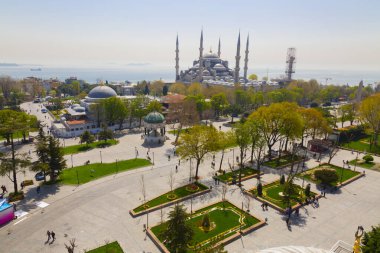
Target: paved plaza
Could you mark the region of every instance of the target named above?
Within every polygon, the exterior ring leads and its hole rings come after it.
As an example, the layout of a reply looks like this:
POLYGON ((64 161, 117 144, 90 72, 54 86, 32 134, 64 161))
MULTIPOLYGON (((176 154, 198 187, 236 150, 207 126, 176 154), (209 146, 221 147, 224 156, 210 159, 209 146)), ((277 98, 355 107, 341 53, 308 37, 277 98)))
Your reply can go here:
MULTIPOLYGON (((150 156, 154 158, 154 165, 108 176, 80 186, 43 186, 41 194, 37 196, 35 189, 36 185, 27 187, 26 199, 17 206, 26 215, 0 228, 0 239, 2 250, 8 253, 50 252, 59 253, 67 252, 64 246, 71 238, 75 238, 78 245, 78 252, 97 247, 108 241, 118 241, 126 253, 149 252, 160 252, 146 235, 143 229, 147 221, 146 215, 133 219, 128 212, 142 203, 140 180, 143 174, 146 183, 147 200, 170 190, 168 181, 170 172, 178 162, 178 157, 173 157, 173 147, 171 143, 175 137, 169 134, 170 139, 163 146, 150 149, 150 156), (53 230, 56 234, 57 240, 52 244, 45 244, 47 230, 53 230), (167 155, 171 156, 170 162, 167 155)), ((330 249, 339 239, 352 244, 357 226, 362 225, 366 230, 380 222, 380 172, 366 170, 366 176, 351 183, 334 193, 329 193, 319 201, 320 205, 317 209, 309 205, 301 209, 299 218, 292 220, 291 230, 288 230, 283 216, 270 207, 268 211, 262 211, 260 202, 250 198, 249 207, 251 214, 263 219, 267 218, 267 225, 224 247, 231 253, 238 252, 255 252, 268 248, 289 245, 294 245, 330 249)), ((120 139, 120 144, 101 150, 103 163, 135 158, 135 147, 139 150, 139 158, 145 158, 148 150, 142 146, 141 133, 125 133, 120 139)), ((213 187, 211 193, 193 199, 193 209, 197 209, 221 199, 222 184, 216 187, 211 177, 216 172, 211 169, 211 157, 202 162, 200 170, 201 182, 213 187)), ((85 161, 100 162, 99 148, 90 151, 73 155, 73 166, 83 165, 85 161)), ((243 203, 248 208, 247 198, 237 186, 230 186, 226 198, 238 207, 243 203)), ((190 171, 189 161, 182 161, 175 176, 176 187, 188 183, 190 171)), ((343 160, 350 160, 355 158, 351 152, 342 150, 333 158, 332 163, 341 166, 343 160)), ((262 180, 267 183, 279 178, 281 171, 267 170, 262 180)), ((156 211, 148 215, 149 227, 161 221, 161 211, 156 211)), ((227 168, 227 161, 233 162, 233 153, 230 149, 225 155, 223 168, 227 168)), ((251 179, 242 183, 245 190, 257 185, 256 179, 251 179)), ((307 162, 308 169, 319 164, 312 159, 307 162)), ((1 184, 7 183, 8 189, 12 189, 7 178, 1 178, 1 184)), ((78 140, 66 140, 66 145, 77 143, 78 140)), ((68 167, 71 167, 71 156, 66 156, 68 167)), ((190 212, 190 200, 183 202, 190 212)), ((219 164, 221 153, 216 155, 217 166, 219 164)), ((26 145, 21 148, 25 151, 33 147, 26 145)), ((162 210, 165 215, 170 211, 170 207, 162 210)), ((24 176, 29 179, 32 174, 28 173, 24 176)), ((375 162, 380 162, 379 157, 375 157, 375 162)), ((318 191, 312 183, 312 190, 318 191)), ((213 124, 223 126, 223 122, 213 124)))

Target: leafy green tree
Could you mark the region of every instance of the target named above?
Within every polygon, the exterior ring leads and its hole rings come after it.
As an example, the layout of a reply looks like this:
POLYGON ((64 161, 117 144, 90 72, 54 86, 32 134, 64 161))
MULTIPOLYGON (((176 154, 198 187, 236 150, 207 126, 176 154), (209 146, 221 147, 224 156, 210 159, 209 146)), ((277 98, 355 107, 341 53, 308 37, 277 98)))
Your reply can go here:
POLYGON ((89 144, 94 142, 95 140, 94 136, 88 131, 86 131, 88 130, 84 131, 80 137, 80 142, 81 144, 86 143, 86 146, 90 145, 89 144))
POLYGON ((171 85, 169 89, 170 92, 176 94, 180 94, 185 95, 186 93, 186 86, 182 83, 175 83, 171 85))
POLYGON ((107 140, 112 139, 114 138, 113 131, 109 129, 105 126, 104 126, 102 130, 102 131, 99 132, 98 135, 99 140, 104 140, 105 144, 107 141, 107 140))
POLYGON ((168 93, 169 89, 167 85, 164 85, 163 88, 162 92, 163 96, 166 96, 168 93))
POLYGON ((211 97, 211 106, 212 108, 215 112, 215 117, 217 118, 221 117, 220 116, 227 107, 229 104, 226 96, 224 93, 220 93, 211 97))
POLYGON ((194 126, 187 131, 187 132, 180 135, 178 143, 177 152, 181 157, 181 159, 186 159, 188 158, 196 160, 196 171, 195 178, 198 179, 198 174, 199 166, 204 157, 208 154, 216 150, 218 141, 216 136, 218 136, 217 131, 214 127, 205 126, 194 126))
POLYGON ((248 125, 249 131, 249 135, 251 147, 251 158, 250 158, 252 165, 254 162, 254 157, 256 161, 256 168, 259 172, 258 179, 260 182, 261 165, 264 161, 265 157, 266 142, 262 133, 261 128, 259 122, 253 121, 250 119, 245 123, 248 125))
POLYGON ((332 169, 318 169, 314 171, 314 177, 323 184, 327 185, 331 185, 333 183, 337 182, 339 178, 337 173, 336 170, 332 169))
POLYGON ((250 74, 248 77, 249 80, 257 80, 258 78, 259 77, 255 74, 250 74))
POLYGON ((191 226, 188 224, 186 222, 188 215, 185 210, 183 206, 176 204, 173 208, 169 213, 169 219, 167 223, 167 227, 163 233, 163 237, 165 238, 165 244, 170 252, 186 253, 187 249, 187 246, 193 238, 194 232, 191 226))
POLYGON ((50 176, 50 180, 54 182, 56 179, 56 171, 60 172, 61 171, 66 168, 66 160, 64 159, 64 155, 62 147, 60 145, 59 140, 52 136, 48 137, 49 158, 49 162, 50 176))
POLYGON ((380 93, 377 93, 363 100, 359 108, 359 114, 362 121, 368 124, 370 128, 373 132, 373 138, 371 138, 371 147, 373 143, 376 147, 378 144, 378 135, 380 131, 380 93))
POLYGON ((234 128, 234 132, 235 142, 239 148, 239 157, 240 155, 239 164, 239 186, 241 186, 241 178, 242 170, 244 166, 244 158, 248 149, 250 146, 251 142, 249 125, 245 123, 237 123, 236 127, 234 128))
POLYGON ((201 95, 202 93, 202 87, 200 83, 196 82, 194 83, 193 83, 188 87, 187 92, 188 95, 192 95, 194 96, 201 95))
POLYGON ((92 114, 96 121, 97 125, 97 127, 100 127, 102 122, 105 120, 105 108, 103 103, 92 103, 94 104, 90 104, 90 113, 92 114))
POLYGON ((162 107, 161 103, 156 100, 153 100, 148 104, 146 112, 148 112, 146 113, 157 111, 155 112, 160 112, 162 111, 162 107))
POLYGON ((354 120, 355 120, 356 113, 355 108, 355 104, 345 104, 347 105, 343 105, 338 109, 340 109, 341 117, 342 128, 345 121, 350 121, 350 125, 352 125, 354 120))
POLYGON ((222 154, 218 171, 221 172, 222 170, 222 165, 224 157, 225 151, 226 150, 234 145, 235 137, 233 132, 231 131, 226 132, 220 131, 218 132, 217 145, 217 150, 221 150, 222 152, 222 154))
POLYGON ((380 248, 380 226, 375 226, 377 227, 372 227, 371 231, 367 232, 364 233, 364 236, 362 240, 362 244, 361 249, 363 253, 378 253, 380 248))
POLYGON ((294 184, 292 179, 288 179, 284 184, 283 195, 282 200, 284 204, 288 207, 291 207, 291 201, 294 197, 298 195, 297 189, 295 184, 294 184))
POLYGON ((34 162, 32 167, 31 168, 32 171, 41 172, 45 173, 44 174, 44 181, 46 181, 46 176, 49 172, 49 167, 48 163, 50 158, 50 153, 48 145, 48 139, 45 134, 42 127, 40 125, 38 135, 36 139, 37 140, 35 144, 35 151, 37 155, 38 159, 36 162, 34 162))

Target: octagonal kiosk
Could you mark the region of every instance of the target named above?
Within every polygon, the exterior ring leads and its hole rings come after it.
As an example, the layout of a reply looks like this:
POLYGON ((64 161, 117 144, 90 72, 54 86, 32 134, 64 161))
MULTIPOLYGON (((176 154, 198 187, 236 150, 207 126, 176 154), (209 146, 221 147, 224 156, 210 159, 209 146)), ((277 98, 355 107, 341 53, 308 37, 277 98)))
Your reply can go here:
POLYGON ((152 145, 159 145, 164 143, 166 139, 165 120, 164 116, 161 113, 157 112, 152 112, 148 114, 148 115, 144 117, 144 140, 145 144, 152 145))

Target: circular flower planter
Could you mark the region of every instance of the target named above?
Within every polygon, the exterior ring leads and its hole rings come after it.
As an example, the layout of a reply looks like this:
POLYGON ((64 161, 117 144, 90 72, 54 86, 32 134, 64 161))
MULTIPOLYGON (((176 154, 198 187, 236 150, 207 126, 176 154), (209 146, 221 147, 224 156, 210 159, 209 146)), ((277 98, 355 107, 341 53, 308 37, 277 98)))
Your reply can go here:
POLYGON ((173 200, 177 198, 177 195, 173 193, 169 193, 171 194, 167 194, 167 196, 166 196, 169 200, 173 200))
POLYGON ((199 190, 200 189, 199 186, 198 186, 194 184, 188 186, 187 185, 186 190, 190 192, 195 192, 199 190))

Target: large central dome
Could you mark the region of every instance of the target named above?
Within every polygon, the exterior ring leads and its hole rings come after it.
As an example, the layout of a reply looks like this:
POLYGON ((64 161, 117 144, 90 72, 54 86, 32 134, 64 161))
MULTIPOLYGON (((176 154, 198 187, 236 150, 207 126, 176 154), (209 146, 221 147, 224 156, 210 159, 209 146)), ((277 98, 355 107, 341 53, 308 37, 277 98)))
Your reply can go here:
POLYGON ((211 50, 209 53, 205 53, 203 56, 203 58, 207 59, 211 58, 218 59, 219 57, 215 52, 214 54, 211 50))
POLYGON ((89 92, 88 96, 89 98, 98 99, 103 99, 117 96, 117 93, 111 88, 107 86, 102 85, 94 88, 89 92))

